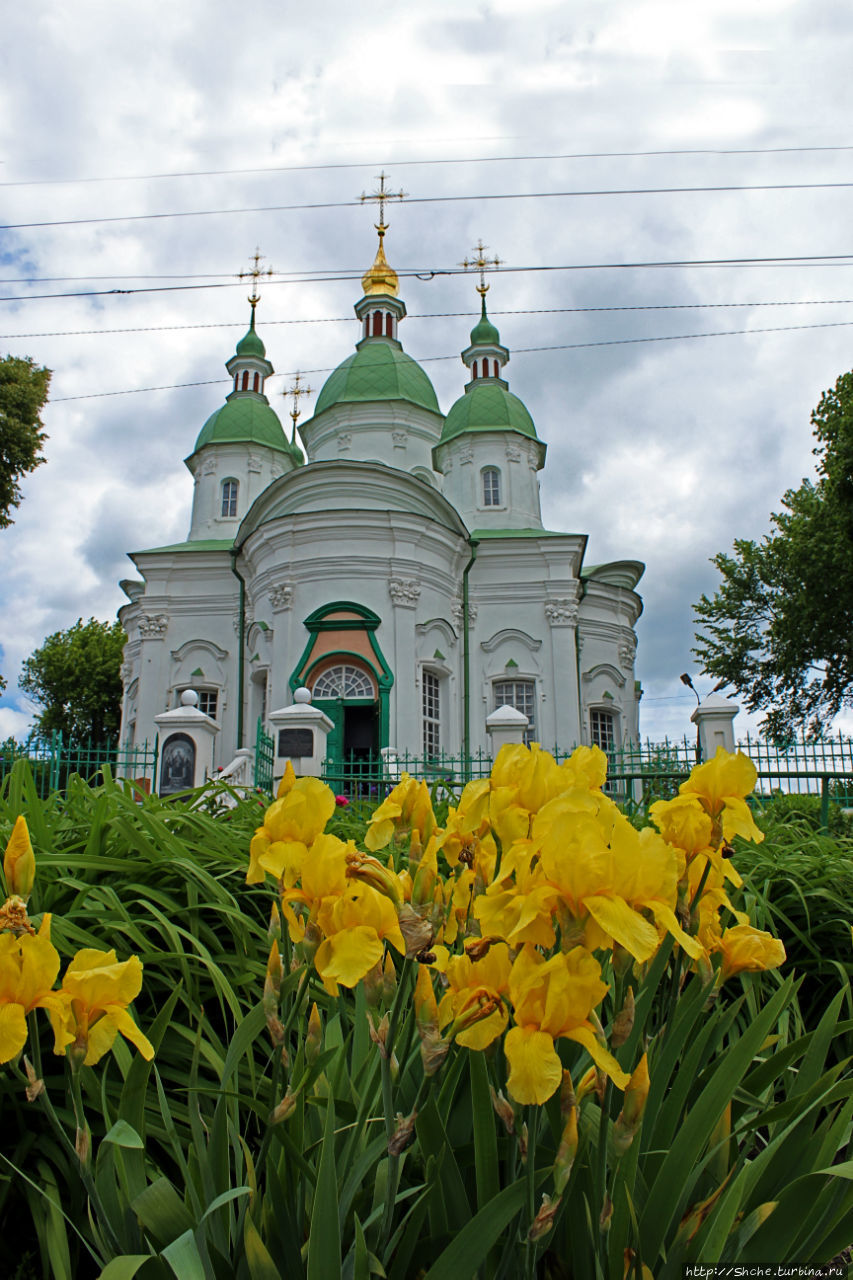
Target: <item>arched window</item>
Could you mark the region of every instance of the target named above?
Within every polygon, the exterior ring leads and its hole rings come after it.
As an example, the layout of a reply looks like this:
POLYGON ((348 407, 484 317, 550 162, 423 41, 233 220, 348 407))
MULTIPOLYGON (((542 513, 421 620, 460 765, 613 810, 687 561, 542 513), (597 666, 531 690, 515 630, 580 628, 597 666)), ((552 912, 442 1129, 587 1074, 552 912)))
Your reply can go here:
POLYGON ((242 390, 248 390, 249 382, 249 372, 244 370, 242 377, 242 390))
POLYGON ((253 379, 253 390, 258 393, 260 389, 260 376, 258 372, 255 372, 253 379))
POLYGON ((383 328, 383 320, 381 311, 376 311, 373 315, 373 336, 382 336, 383 328))
POLYGON ((364 336, 365 338, 369 337, 370 333, 370 318, 367 314, 364 319, 364 336))
POLYGON ((499 364, 496 359, 494 362, 494 372, 493 376, 497 378, 500 376, 499 364))
POLYGON ((501 506, 500 473, 496 467, 487 467, 482 470, 483 496, 483 505, 489 507, 501 506))
POLYGON ((354 698, 375 699, 376 691, 373 682, 364 670, 348 663, 327 668, 315 681, 311 695, 315 699, 342 698, 354 698))
POLYGON ((385 336, 389 338, 393 338, 393 317, 391 313, 386 313, 385 322, 385 336))
POLYGON ((234 379, 234 391, 239 391, 239 374, 235 374, 234 379))
POLYGON ((221 516, 225 518, 237 517, 238 480, 230 478, 223 481, 222 486, 221 516))

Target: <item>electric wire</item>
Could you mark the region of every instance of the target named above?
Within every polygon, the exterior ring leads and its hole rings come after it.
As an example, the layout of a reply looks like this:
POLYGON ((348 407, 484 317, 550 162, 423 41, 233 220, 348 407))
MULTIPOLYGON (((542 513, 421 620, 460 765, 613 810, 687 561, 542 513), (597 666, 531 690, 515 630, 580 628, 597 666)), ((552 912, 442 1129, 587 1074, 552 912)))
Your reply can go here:
MULTIPOLYGON (((853 253, 839 254, 802 254, 798 255, 704 259, 658 260, 615 263, 600 263, 546 264, 500 267, 499 275, 535 273, 624 270, 703 268, 769 266, 827 266, 840 267, 853 266, 853 253)), ((149 286, 133 289, 85 290, 46 294, 0 295, 0 302, 26 302, 68 298, 133 296, 142 294, 180 292, 245 287, 245 281, 234 280, 213 284, 149 286)), ((363 278, 363 269, 352 273, 335 274, 319 278, 312 276, 293 276, 287 279, 273 279, 265 281, 265 288, 281 285, 353 282, 363 278)), ((416 279, 426 284, 434 279, 470 274, 462 265, 449 267, 396 270, 399 279, 416 279)))
MULTIPOLYGON (((512 348, 515 354, 573 350, 661 342, 672 342, 705 338, 752 335, 844 327, 853 327, 852 320, 813 324, 667 335, 601 340, 597 341, 512 348)), ((231 383, 230 379, 219 378, 205 381, 140 388, 129 388, 112 391, 51 398, 50 404, 128 394, 136 394, 198 386, 231 383)), ((459 354, 415 358, 419 364, 460 359, 459 354)), ((334 365, 320 368, 299 369, 300 375, 327 374, 333 371, 334 365)), ((283 378, 295 377, 297 370, 276 375, 283 378)))
MULTIPOLYGON (((853 188, 853 182, 812 182, 803 183, 727 184, 679 187, 675 186, 658 187, 581 189, 570 191, 514 192, 431 196, 407 196, 406 205, 437 204, 549 199, 601 198, 611 196, 664 195, 816 190, 843 190, 853 188)), ((201 217, 361 208, 361 200, 327 201, 293 204, 160 212, 130 215, 118 215, 56 220, 44 220, 0 225, 2 231, 140 222, 201 217)))
POLYGON ((511 156, 485 156, 392 160, 369 162, 334 162, 319 164, 296 164, 234 169, 191 171, 176 171, 144 174, 112 175, 72 178, 25 179, 0 182, 0 188, 48 185, 66 185, 187 178, 230 176, 245 176, 294 172, 340 171, 372 168, 386 164, 390 167, 421 167, 489 163, 515 163, 545 161, 700 156, 734 156, 847 152, 853 150, 852 144, 756 148, 692 148, 605 152, 555 153, 530 154, 511 156))
MULTIPOLYGON (((671 303, 552 308, 530 308, 491 310, 489 316, 497 317, 613 313, 627 313, 680 310, 706 310, 849 305, 853 304, 853 298, 785 300, 713 303, 671 303)), ((58 337, 105 336, 161 332, 194 331, 217 329, 242 329, 246 321, 221 321, 190 324, 159 325, 0 334, 0 341, 58 337)), ((260 328, 322 324, 356 323, 353 315, 328 317, 309 317, 297 319, 263 319, 260 328)), ((475 314, 471 310, 435 313, 408 313, 407 320, 429 320, 441 318, 473 319, 475 314)))

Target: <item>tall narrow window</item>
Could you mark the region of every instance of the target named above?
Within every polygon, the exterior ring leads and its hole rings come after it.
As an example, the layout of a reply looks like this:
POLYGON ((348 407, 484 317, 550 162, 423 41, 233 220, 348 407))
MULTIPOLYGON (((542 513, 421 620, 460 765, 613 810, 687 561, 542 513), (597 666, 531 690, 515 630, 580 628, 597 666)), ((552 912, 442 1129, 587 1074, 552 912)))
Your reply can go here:
POLYGON ((260 386, 260 376, 258 372, 255 372, 253 379, 253 389, 255 392, 259 392, 260 386))
POLYGON ((383 321, 382 314, 379 310, 373 313, 373 336, 382 336, 382 329, 383 321))
POLYGON ((500 473, 498 469, 493 467, 487 467, 482 471, 483 495, 483 505, 495 507, 501 505, 500 482, 500 473))
POLYGON ((425 758, 435 757, 440 751, 440 678, 433 672, 424 669, 422 673, 422 702, 423 748, 425 758))
POLYGON ((242 375, 242 390, 248 390, 249 384, 249 371, 244 371, 242 375))
POLYGON ((225 518, 237 517, 237 510, 238 481, 234 479, 226 479, 222 484, 222 493, 221 516, 225 518))
POLYGON ((528 725, 524 735, 524 742, 528 744, 536 739, 535 704, 535 682, 531 680, 500 680, 493 684, 494 710, 506 705, 523 713, 528 718, 528 725))
POLYGON ((597 709, 590 709, 590 735, 592 743, 607 753, 613 752, 616 748, 616 716, 614 712, 597 709))
POLYGON ((385 322, 385 336, 389 338, 393 338, 393 317, 391 313, 386 313, 385 322))
POLYGON ((492 363, 494 363, 494 372, 493 376, 497 378, 500 376, 499 362, 496 360, 492 363))

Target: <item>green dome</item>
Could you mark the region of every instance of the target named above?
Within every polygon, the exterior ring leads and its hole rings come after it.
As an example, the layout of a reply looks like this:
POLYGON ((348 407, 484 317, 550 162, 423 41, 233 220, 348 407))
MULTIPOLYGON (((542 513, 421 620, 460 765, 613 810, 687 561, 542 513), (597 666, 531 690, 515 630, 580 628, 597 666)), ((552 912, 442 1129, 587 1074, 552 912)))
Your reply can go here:
POLYGON ((444 443, 466 432, 512 430, 533 439, 537 439, 534 423, 527 409, 519 398, 495 382, 484 382, 472 386, 453 404, 446 417, 440 443, 444 443))
POLYGON ((484 315, 470 333, 470 341, 472 346, 479 345, 490 345, 495 346, 500 345, 500 337, 499 332, 495 326, 484 315))
POLYGON ((470 341, 472 346, 483 345, 500 346, 500 336, 496 327, 489 321, 486 310, 485 292, 482 296, 481 318, 470 333, 470 341))
POLYGON ((287 440, 278 416, 268 404, 256 397, 239 395, 229 400, 208 418, 196 441, 194 453, 209 443, 252 443, 276 449, 302 461, 301 451, 287 440))
POLYGON ((265 358, 265 347, 260 337, 254 327, 254 320, 244 337, 238 343, 236 347, 236 354, 239 356, 253 356, 265 358))
POLYGON ((435 392, 427 375, 421 367, 397 345, 383 341, 365 343, 352 355, 342 362, 327 379, 317 399, 314 412, 315 416, 336 404, 385 400, 404 400, 436 413, 440 412, 435 392))

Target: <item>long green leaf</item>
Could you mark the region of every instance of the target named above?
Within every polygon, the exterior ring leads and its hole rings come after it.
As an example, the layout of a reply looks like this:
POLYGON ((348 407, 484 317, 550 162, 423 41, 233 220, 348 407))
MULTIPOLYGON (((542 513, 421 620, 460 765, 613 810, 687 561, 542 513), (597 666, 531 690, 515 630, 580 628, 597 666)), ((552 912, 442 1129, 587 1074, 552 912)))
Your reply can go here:
POLYGON ((114 1258, 103 1268, 97 1280, 132 1280, 143 1265, 151 1260, 152 1254, 137 1254, 114 1258))
MULTIPOLYGON (((525 1205, 528 1191, 527 1178, 519 1180, 498 1194, 491 1202, 478 1212, 456 1236, 426 1273, 424 1280, 466 1280, 474 1275, 503 1231, 525 1205)), ((544 1170, 535 1180, 540 1183, 549 1175, 544 1170)))
POLYGON ((308 1280, 341 1280, 341 1241, 335 1155, 335 1119, 334 1100, 330 1097, 327 1103, 326 1120, 308 1243, 308 1280))
POLYGON ((206 1280, 206 1274, 205 1267, 192 1230, 187 1230, 162 1250, 162 1257, 167 1261, 175 1275, 176 1280, 206 1280))
POLYGON ((281 1280, 281 1274, 263 1242, 250 1216, 247 1212, 244 1222, 244 1243, 247 1266, 252 1280, 281 1280))

